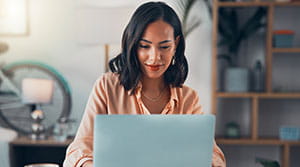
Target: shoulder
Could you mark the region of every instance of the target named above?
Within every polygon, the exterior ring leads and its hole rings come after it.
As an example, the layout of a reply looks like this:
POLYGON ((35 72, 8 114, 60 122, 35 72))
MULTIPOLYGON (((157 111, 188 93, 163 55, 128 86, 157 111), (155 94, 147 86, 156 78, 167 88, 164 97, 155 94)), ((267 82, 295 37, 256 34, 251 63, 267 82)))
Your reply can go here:
POLYGON ((92 93, 96 95, 97 96, 102 96, 106 98, 110 97, 114 97, 124 89, 122 85, 120 84, 118 74, 110 72, 106 72, 108 73, 105 73, 97 79, 93 86, 92 93))
POLYGON ((181 97, 191 99, 198 98, 198 95, 196 91, 192 88, 186 85, 184 85, 180 88, 176 88, 178 89, 177 91, 181 97))
POLYGON ((201 106, 199 102, 199 98, 197 92, 193 89, 185 85, 181 86, 183 87, 179 87, 175 88, 175 98, 177 95, 178 102, 177 100, 179 108, 182 110, 182 113, 187 114, 194 114, 201 113, 201 106))
POLYGON ((185 85, 181 86, 183 87, 177 87, 173 88, 174 92, 173 90, 172 93, 179 101, 184 102, 189 102, 198 101, 199 99, 197 92, 193 89, 185 85))
POLYGON ((108 88, 113 87, 120 86, 119 78, 119 74, 110 72, 106 72, 108 73, 105 73, 97 79, 96 83, 95 84, 96 87, 103 87, 108 88))

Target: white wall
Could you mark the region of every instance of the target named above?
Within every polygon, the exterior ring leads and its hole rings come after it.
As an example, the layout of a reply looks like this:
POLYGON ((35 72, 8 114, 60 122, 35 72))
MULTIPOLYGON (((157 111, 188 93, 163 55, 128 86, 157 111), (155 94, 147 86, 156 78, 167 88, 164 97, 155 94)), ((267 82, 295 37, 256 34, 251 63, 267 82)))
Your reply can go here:
MULTIPOLYGON (((131 5, 124 7, 110 7, 110 8, 86 6, 73 0, 29 0, 30 14, 30 35, 23 37, 1 37, 0 40, 8 43, 10 47, 9 51, 0 56, 1 61, 9 63, 17 60, 32 59, 44 62, 54 67, 62 73, 70 84, 72 91, 72 96, 73 104, 71 117, 80 120, 83 113, 86 102, 94 81, 104 72, 104 54, 103 43, 115 43, 120 41, 122 32, 124 27, 136 6, 131 5)), ((187 40, 187 55, 190 66, 190 71, 187 84, 196 89, 199 94, 205 112, 210 112, 211 73, 211 61, 210 57, 211 49, 211 22, 206 13, 206 9, 200 6, 193 11, 203 17, 201 26, 190 35, 187 40)))

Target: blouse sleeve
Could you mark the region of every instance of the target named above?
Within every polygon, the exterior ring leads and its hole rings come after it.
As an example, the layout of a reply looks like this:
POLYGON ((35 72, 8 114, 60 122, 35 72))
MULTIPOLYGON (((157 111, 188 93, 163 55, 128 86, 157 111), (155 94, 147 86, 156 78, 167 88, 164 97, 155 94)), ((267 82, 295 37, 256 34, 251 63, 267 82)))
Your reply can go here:
POLYGON ((107 114, 106 103, 105 79, 103 76, 102 78, 97 80, 93 88, 89 98, 79 127, 76 135, 73 142, 68 146, 65 159, 63 166, 66 167, 80 167, 84 162, 89 160, 93 160, 93 137, 94 119, 97 114, 107 114))
MULTIPOLYGON (((226 167, 226 162, 225 157, 223 153, 219 147, 217 145, 215 141, 214 142, 213 152, 212 161, 212 167, 226 167)), ((193 103, 192 114, 203 114, 202 109, 202 108, 199 102, 199 98, 197 94, 195 92, 194 98, 192 99, 194 99, 193 103)))

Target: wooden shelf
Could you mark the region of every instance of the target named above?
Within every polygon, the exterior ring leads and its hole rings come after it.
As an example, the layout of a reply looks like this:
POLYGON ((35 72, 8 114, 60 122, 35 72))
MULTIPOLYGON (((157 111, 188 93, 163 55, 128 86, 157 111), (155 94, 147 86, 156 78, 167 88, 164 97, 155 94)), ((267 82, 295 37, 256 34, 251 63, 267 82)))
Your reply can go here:
POLYGON ((268 2, 272 4, 270 5, 279 6, 299 6, 300 8, 300 2, 268 2))
POLYGON ((249 2, 218 2, 218 6, 223 7, 252 7, 267 6, 265 7, 270 6, 279 6, 277 7, 283 6, 281 7, 288 6, 299 6, 300 8, 300 2, 268 2, 256 1, 253 1, 249 2))
POLYGON ((268 6, 271 4, 268 2, 218 2, 218 6, 223 7, 247 7, 251 6, 249 7, 254 6, 252 7, 259 6, 268 6))
POLYGON ((216 96, 220 98, 280 98, 285 99, 300 98, 300 92, 298 93, 250 93, 252 92, 246 93, 231 93, 223 92, 220 92, 216 93, 216 96))
POLYGON ((14 140, 10 142, 10 145, 27 146, 51 146, 60 147, 58 146, 64 147, 68 146, 73 140, 74 139, 67 139, 66 141, 62 142, 57 141, 52 138, 51 138, 44 140, 34 140, 27 138, 29 137, 23 136, 21 137, 19 137, 14 140))
POLYGON ((274 48, 272 49, 273 53, 300 53, 300 48, 274 48))
POLYGON ((256 140, 244 138, 245 139, 231 139, 221 138, 217 138, 216 141, 218 144, 235 145, 300 145, 300 141, 286 141, 274 138, 266 139, 258 139, 256 140))
POLYGON ((251 98, 261 95, 258 93, 249 93, 251 92, 243 93, 235 93, 221 92, 217 92, 216 95, 217 97, 224 98, 251 98))

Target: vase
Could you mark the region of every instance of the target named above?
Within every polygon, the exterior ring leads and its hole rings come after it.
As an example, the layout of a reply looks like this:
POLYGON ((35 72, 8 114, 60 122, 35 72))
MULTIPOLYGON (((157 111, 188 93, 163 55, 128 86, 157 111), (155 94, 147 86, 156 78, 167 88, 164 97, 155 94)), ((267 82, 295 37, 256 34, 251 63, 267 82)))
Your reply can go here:
POLYGON ((225 72, 225 91, 228 92, 248 92, 249 90, 249 71, 247 68, 235 67, 229 67, 231 68, 227 68, 225 72))

